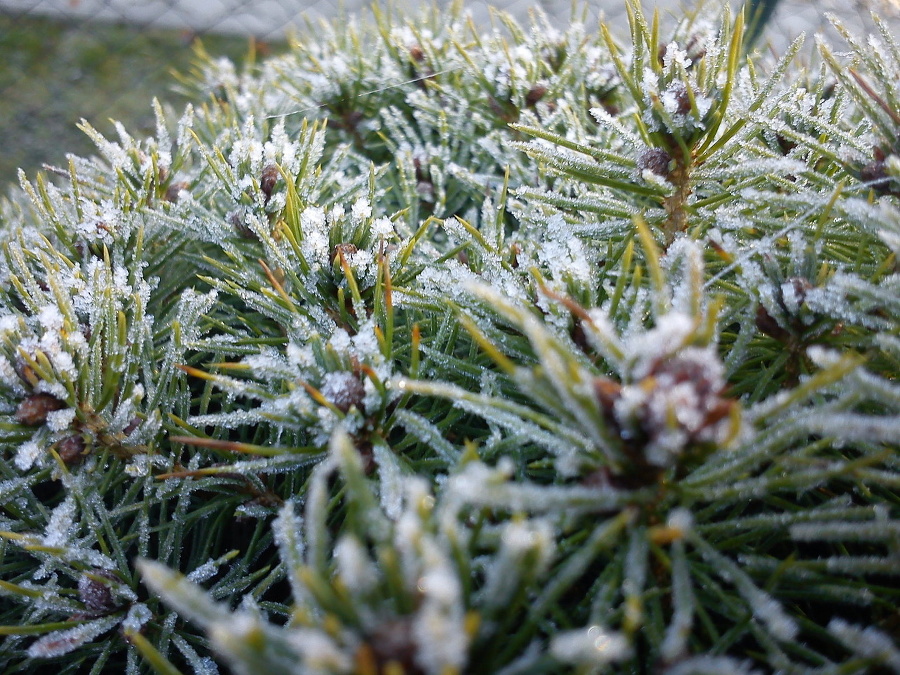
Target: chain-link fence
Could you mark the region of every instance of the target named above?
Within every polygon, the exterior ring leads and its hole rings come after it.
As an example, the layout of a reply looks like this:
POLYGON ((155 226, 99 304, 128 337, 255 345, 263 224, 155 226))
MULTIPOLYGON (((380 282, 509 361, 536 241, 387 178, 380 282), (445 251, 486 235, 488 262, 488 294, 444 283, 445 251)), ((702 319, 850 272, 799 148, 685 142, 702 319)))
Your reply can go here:
MULTIPOLYGON (((109 118, 122 120, 129 130, 140 132, 152 122, 149 103, 154 96, 172 99, 170 70, 188 70, 195 38, 201 38, 207 51, 241 59, 252 36, 261 52, 281 50, 287 30, 322 19, 364 11, 372 0, 0 0, 0 184, 14 180, 16 167, 23 167, 30 175, 43 164, 63 164, 66 152, 90 153, 91 145, 75 126, 83 117, 105 132, 110 130, 109 118)), ((782 0, 766 38, 778 49, 801 32, 828 31, 827 12, 833 12, 855 30, 871 30, 870 11, 877 11, 895 27, 900 27, 900 0, 782 0)), ((523 20, 537 6, 562 27, 572 14, 572 0, 498 0, 493 4, 523 20)), ((591 18, 602 15, 613 24, 625 24, 625 0, 575 0, 578 13, 586 7, 591 18)), ((644 0, 645 9, 657 5, 664 15, 674 16, 700 0, 644 0)), ((484 0, 465 0, 476 24, 490 25, 490 9, 484 0)), ((451 0, 436 0, 439 8, 451 0)), ((705 0, 708 5, 727 0, 705 0)))

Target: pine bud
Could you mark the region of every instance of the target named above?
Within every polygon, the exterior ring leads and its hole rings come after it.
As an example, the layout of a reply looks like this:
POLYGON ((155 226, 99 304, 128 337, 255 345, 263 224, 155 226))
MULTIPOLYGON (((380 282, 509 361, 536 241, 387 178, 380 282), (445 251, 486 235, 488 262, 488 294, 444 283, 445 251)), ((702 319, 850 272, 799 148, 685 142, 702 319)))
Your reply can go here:
POLYGON ((637 168, 641 174, 648 170, 654 174, 666 178, 670 175, 670 165, 672 158, 668 152, 661 148, 648 148, 639 157, 637 163, 637 168))
POLYGON ((263 169, 260 180, 260 188, 265 196, 265 202, 268 203, 280 175, 280 171, 276 165, 268 165, 263 169))
POLYGON ((755 320, 756 327, 764 334, 781 342, 788 342, 791 337, 791 333, 780 325, 777 320, 773 317, 764 306, 760 304, 757 308, 755 320))
POLYGON ((668 91, 674 98, 676 102, 676 106, 675 113, 684 115, 689 113, 692 109, 691 101, 686 86, 683 82, 674 82, 669 86, 668 91))
POLYGON ((527 107, 533 107, 545 96, 548 90, 546 86, 540 84, 536 84, 530 88, 525 97, 525 102, 527 107))
POLYGON ((188 182, 174 182, 167 187, 164 197, 165 201, 174 203, 178 201, 180 193, 187 190, 190 186, 188 182))
POLYGON ((138 417, 133 417, 125 427, 123 428, 122 433, 127 437, 136 430, 137 430, 140 425, 142 420, 138 417))
POLYGON ((52 412, 65 408, 66 404, 59 399, 49 394, 43 393, 39 393, 26 397, 19 405, 15 413, 15 418, 17 422, 31 426, 38 426, 46 422, 48 415, 52 412))
POLYGON ((411 620, 407 618, 395 618, 381 623, 372 633, 368 642, 379 668, 378 672, 402 672, 406 675, 424 675, 424 671, 416 662, 418 647, 416 643, 411 620), (389 665, 394 667, 389 670, 389 665))
POLYGON ((363 404, 365 397, 365 388, 358 376, 350 372, 336 372, 327 374, 321 390, 322 396, 342 412, 347 413, 353 406, 363 412, 363 404))
POLYGON ((417 62, 421 62, 425 59, 425 55, 423 50, 420 45, 417 44, 409 47, 409 54, 412 59, 417 62))
POLYGON ((57 452, 61 460, 68 466, 72 466, 78 464, 84 459, 86 446, 83 436, 80 434, 75 434, 62 439, 56 446, 57 452))
POLYGON ((79 598, 86 608, 92 612, 99 613, 107 613, 117 608, 111 591, 108 585, 92 577, 101 577, 116 581, 115 575, 111 572, 99 569, 91 570, 91 576, 84 574, 80 577, 78 586, 79 598))
POLYGON ((246 223, 245 218, 245 214, 240 208, 226 213, 226 221, 233 227, 235 232, 243 239, 253 239, 255 235, 251 228, 246 223))

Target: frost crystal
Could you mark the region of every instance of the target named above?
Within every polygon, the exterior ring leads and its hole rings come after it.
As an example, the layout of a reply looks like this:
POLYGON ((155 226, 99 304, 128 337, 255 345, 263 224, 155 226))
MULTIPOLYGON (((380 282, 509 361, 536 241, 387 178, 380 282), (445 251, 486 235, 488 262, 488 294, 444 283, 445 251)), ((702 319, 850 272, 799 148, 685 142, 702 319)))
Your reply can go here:
POLYGON ((622 431, 632 437, 646 438, 647 459, 652 464, 665 467, 671 463, 671 457, 679 455, 686 445, 693 442, 709 442, 724 443, 733 432, 730 416, 734 403, 721 396, 725 386, 724 368, 711 348, 686 347, 669 357, 664 356, 678 349, 686 340, 688 325, 682 316, 636 341, 636 363, 632 373, 632 382, 621 387, 612 400, 612 411, 622 431), (650 347, 655 341, 656 349, 650 347))
POLYGON ((43 542, 45 546, 66 546, 77 529, 77 522, 75 518, 78 509, 78 505, 73 497, 69 497, 53 510, 44 533, 43 542))
POLYGON ((76 410, 72 407, 47 413, 47 426, 52 431, 63 431, 69 427, 76 415, 76 410))
POLYGON ((42 444, 36 439, 32 439, 21 444, 17 450, 15 458, 15 464, 18 469, 22 471, 28 471, 42 454, 44 449, 42 444))
POLYGON ((83 644, 109 630, 120 622, 120 618, 114 616, 102 618, 87 622, 77 627, 47 634, 31 645, 28 650, 28 655, 33 658, 49 658, 64 655, 76 649, 83 644))
POLYGON ((151 610, 143 603, 135 603, 130 607, 126 616, 122 621, 122 627, 126 633, 133 632, 139 632, 148 622, 154 618, 151 610))

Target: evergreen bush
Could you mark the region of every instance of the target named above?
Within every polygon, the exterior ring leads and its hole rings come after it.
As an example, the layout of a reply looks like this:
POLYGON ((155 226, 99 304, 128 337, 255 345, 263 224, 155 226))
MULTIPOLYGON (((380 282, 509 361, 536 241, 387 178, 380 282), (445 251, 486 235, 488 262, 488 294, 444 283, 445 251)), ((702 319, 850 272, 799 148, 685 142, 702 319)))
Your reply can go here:
POLYGON ((671 32, 629 0, 630 39, 575 21, 562 33, 537 14, 528 28, 497 12, 493 31, 482 34, 459 11, 408 18, 377 10, 369 22, 343 20, 307 33, 286 53, 237 70, 228 62, 205 58, 188 84, 199 104, 177 115, 158 104, 155 137, 107 139, 85 124, 99 155, 71 158, 60 181, 27 181, 2 205, 0 287, 0 660, 6 673, 189 673, 415 675, 546 673, 900 673, 900 457, 900 47, 886 27, 868 41, 846 34, 840 53, 821 43, 813 66, 799 63, 800 39, 778 60, 746 53, 742 15, 688 16, 671 32))

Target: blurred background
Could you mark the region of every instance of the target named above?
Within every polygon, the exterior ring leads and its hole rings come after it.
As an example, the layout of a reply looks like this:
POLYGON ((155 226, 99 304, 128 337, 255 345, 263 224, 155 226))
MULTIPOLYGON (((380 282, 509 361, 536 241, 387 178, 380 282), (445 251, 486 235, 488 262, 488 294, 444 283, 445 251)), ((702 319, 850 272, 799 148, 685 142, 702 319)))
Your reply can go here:
MULTIPOLYGON (((198 44, 213 56, 227 56, 240 63, 252 50, 262 56, 285 49, 293 28, 302 38, 305 26, 346 13, 365 12, 372 0, 0 0, 0 194, 15 180, 18 166, 31 177, 44 165, 66 166, 65 154, 91 154, 93 146, 76 125, 83 117, 105 134, 112 133, 111 119, 120 120, 133 135, 153 131, 153 119, 150 104, 154 96, 180 107, 173 72, 188 73, 198 44)), ((871 11, 878 13, 895 29, 900 28, 900 0, 780 0, 762 41, 763 48, 780 49, 802 31, 834 33, 826 16, 832 11, 853 30, 872 30, 871 11)), ((572 13, 573 0, 497 0, 492 4, 525 22, 531 9, 538 7, 563 28, 572 13)), ((602 16, 623 31, 626 24, 623 0, 574 0, 579 12, 587 4, 591 18, 602 16)), ((656 6, 671 19, 700 0, 644 0, 645 12, 656 6)), ((489 4, 480 0, 463 0, 476 23, 490 26, 489 4)), ((729 1, 737 8, 741 0, 706 0, 707 6, 729 1)), ((433 0, 438 7, 448 5, 451 0, 433 0)))

